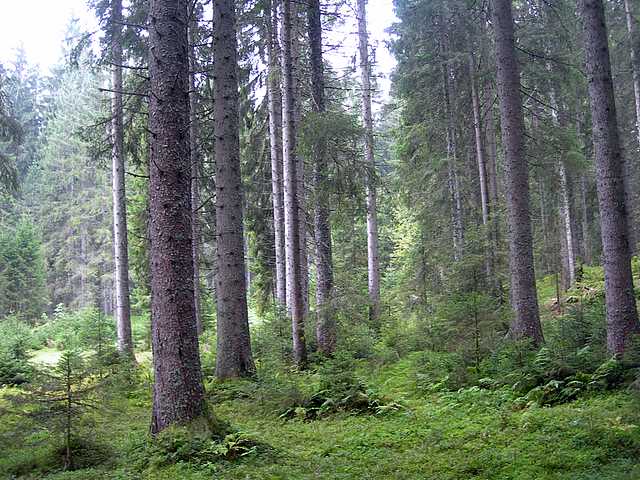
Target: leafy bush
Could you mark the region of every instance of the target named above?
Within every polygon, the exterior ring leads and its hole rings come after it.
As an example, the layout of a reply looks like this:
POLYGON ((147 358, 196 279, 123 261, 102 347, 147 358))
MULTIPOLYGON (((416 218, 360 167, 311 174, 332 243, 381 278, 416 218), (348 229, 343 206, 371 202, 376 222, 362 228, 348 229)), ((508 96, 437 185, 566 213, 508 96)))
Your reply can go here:
POLYGON ((15 317, 6 317, 0 324, 0 386, 5 385, 19 385, 28 382, 32 376, 33 370, 28 361, 28 351, 34 346, 34 339, 28 326, 15 317))

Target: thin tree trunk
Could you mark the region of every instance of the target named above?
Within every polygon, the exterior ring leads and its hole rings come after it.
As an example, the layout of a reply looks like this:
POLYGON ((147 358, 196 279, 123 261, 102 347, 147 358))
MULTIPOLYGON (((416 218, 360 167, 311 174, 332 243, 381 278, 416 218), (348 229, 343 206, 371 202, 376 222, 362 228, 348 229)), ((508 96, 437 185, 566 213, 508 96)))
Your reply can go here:
POLYGON ((581 0, 580 5, 583 20, 586 66, 592 117, 592 131, 596 162, 597 183, 604 262, 606 308, 607 306, 607 345, 610 353, 618 355, 624 353, 632 334, 640 330, 635 300, 631 267, 623 175, 623 166, 617 121, 608 45, 607 30, 603 5, 601 0, 581 0))
MULTIPOLYGON (((326 355, 330 355, 335 351, 336 337, 336 325, 333 317, 332 302, 333 277, 329 198, 327 191, 327 172, 326 145, 322 132, 313 146, 314 170, 315 208, 314 225, 316 252, 316 313, 317 317, 316 334, 319 351, 326 355)), ((325 94, 324 70, 322 48, 322 28, 320 4, 319 0, 309 0, 308 12, 308 22, 311 57, 312 110, 319 114, 318 119, 326 111, 325 94)))
POLYGON ((150 92, 149 103, 150 161, 151 301, 154 377, 153 408, 151 431, 157 433, 174 424, 185 424, 205 414, 204 390, 202 382, 195 315, 192 248, 189 141, 188 134, 189 129, 188 20, 186 0, 151 0, 149 16, 149 58, 150 92))
POLYGON ((370 79, 371 71, 368 50, 368 37, 366 11, 366 0, 357 0, 357 10, 360 64, 362 88, 362 112, 364 131, 365 162, 367 167, 366 186, 367 231, 368 271, 369 317, 374 324, 378 323, 380 312, 380 275, 378 237, 376 171, 374 153, 374 147, 373 124, 371 102, 371 84, 370 79))
POLYGON ((582 245, 583 255, 583 262, 589 265, 592 263, 592 251, 590 237, 590 232, 588 215, 587 196, 587 178, 586 174, 582 174, 580 181, 580 192, 581 214, 582 245))
POLYGON ((253 375, 255 371, 251 350, 248 317, 243 224, 243 201, 240 162, 238 69, 237 56, 237 42, 235 24, 235 5, 233 0, 219 0, 214 3, 214 14, 213 55, 216 60, 214 64, 214 122, 216 178, 216 227, 217 249, 216 255, 217 273, 216 279, 217 291, 217 337, 216 376, 221 379, 253 375))
MULTIPOLYGON (((562 157, 558 159, 558 177, 560 185, 560 213, 562 224, 561 234, 563 235, 564 257, 563 266, 566 270, 564 277, 564 288, 567 289, 574 285, 576 277, 576 268, 573 225, 571 211, 571 206, 569 190, 569 181, 564 160, 562 157)), ((559 107, 555 92, 555 88, 551 85, 550 94, 551 113, 553 124, 558 129, 562 127, 559 117, 559 107)), ((548 70, 551 71, 551 66, 548 64, 548 70)))
POLYGON ((486 252, 486 271, 487 281, 495 287, 496 283, 494 278, 495 252, 495 244, 493 240, 492 229, 490 224, 491 206, 491 202, 489 196, 489 189, 487 171, 487 166, 482 131, 482 118, 480 106, 480 102, 475 79, 476 71, 475 58, 472 51, 469 55, 469 74, 471 90, 472 104, 474 123, 474 130, 475 142, 481 201, 481 208, 483 225, 485 229, 487 241, 486 252))
MULTIPOLYGON (((638 146, 640 151, 640 56, 637 46, 637 34, 635 21, 633 15, 631 0, 624 0, 624 5, 627 29, 629 36, 633 86, 635 104, 636 130, 638 146)), ((635 202, 633 196, 635 185, 633 181, 633 165, 629 158, 624 162, 625 196, 627 207, 629 240, 631 253, 632 255, 636 253, 636 248, 637 234, 635 226, 635 202)))
POLYGON ((275 253, 275 272, 276 298, 280 308, 287 305, 286 286, 286 266, 284 228, 284 205, 282 151, 282 99, 279 57, 280 50, 278 40, 278 6, 279 0, 273 0, 269 5, 269 13, 267 21, 268 61, 268 83, 267 88, 268 98, 269 128, 271 155, 272 189, 272 197, 274 221, 275 253))
POLYGON ((297 170, 298 166, 296 152, 296 129, 295 114, 297 106, 295 102, 295 92, 292 50, 293 50, 292 0, 282 0, 283 9, 282 16, 282 52, 283 86, 283 175, 284 179, 286 268, 288 305, 292 321, 292 331, 294 360, 299 369, 306 365, 306 347, 304 331, 304 311, 299 223, 300 217, 297 170))
POLYGON ((492 13, 496 39, 496 50, 498 93, 500 101, 502 132, 505 155, 505 181, 507 197, 507 213, 509 229, 509 239, 512 303, 516 314, 510 326, 510 336, 515 339, 530 339, 535 346, 543 343, 543 337, 539 314, 534 267, 531 224, 529 206, 529 177, 528 166, 524 152, 524 124, 519 77, 520 73, 514 46, 514 27, 511 0, 494 0, 492 13))
MULTIPOLYGON (((308 226, 307 221, 305 167, 304 157, 296 152, 296 161, 297 189, 299 216, 298 226, 299 230, 301 283, 303 304, 305 319, 309 313, 309 258, 307 245, 308 235, 308 226)), ((293 94, 296 107, 294 114, 294 119, 296 131, 301 123, 302 111, 300 107, 303 82, 301 75, 302 69, 302 60, 301 55, 302 47, 300 38, 303 34, 302 18, 302 3, 295 1, 292 5, 292 63, 294 83, 293 94)))
POLYGON ((453 234, 454 260, 459 262, 462 258, 463 252, 463 234, 462 209, 457 172, 457 151, 455 139, 455 127, 451 101, 451 91, 450 72, 448 60, 446 60, 442 67, 443 71, 443 85, 445 96, 446 134, 447 150, 447 160, 448 186, 450 197, 453 234))
POLYGON ((119 354, 133 357, 133 347, 130 313, 128 247, 126 209, 125 176, 123 112, 123 100, 122 96, 123 86, 122 71, 123 57, 122 34, 122 0, 112 0, 112 59, 113 63, 112 78, 112 87, 114 91, 112 95, 112 183, 115 273, 114 277, 116 292, 116 313, 117 343, 119 354))
POLYGON ((201 239, 199 217, 199 206, 200 202, 199 185, 201 158, 199 146, 199 128, 197 114, 198 102, 196 84, 196 72, 198 65, 195 49, 197 21, 193 12, 189 25, 189 57, 190 79, 189 101, 190 109, 190 120, 189 125, 191 176, 191 205, 193 246, 192 250, 194 277, 194 300, 196 324, 199 336, 203 331, 203 327, 201 311, 200 278, 200 245, 201 239))

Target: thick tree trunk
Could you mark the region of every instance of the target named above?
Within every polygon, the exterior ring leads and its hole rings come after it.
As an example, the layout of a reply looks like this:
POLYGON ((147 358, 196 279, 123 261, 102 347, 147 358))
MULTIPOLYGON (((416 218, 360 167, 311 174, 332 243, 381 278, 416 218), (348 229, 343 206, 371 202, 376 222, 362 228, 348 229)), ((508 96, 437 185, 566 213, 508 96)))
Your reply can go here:
POLYGON ((376 173, 374 150, 373 124, 371 102, 371 85, 370 78, 371 72, 368 49, 368 37, 366 11, 366 0, 357 0, 357 10, 360 64, 362 88, 362 112, 364 131, 365 162, 367 167, 366 194, 367 224, 368 268, 369 316, 373 324, 378 322, 380 311, 380 275, 378 237, 376 173))
POLYGON ((300 240, 300 212, 299 205, 296 145, 296 125, 295 118, 296 112, 293 58, 292 53, 294 40, 293 35, 292 0, 282 0, 283 9, 282 16, 282 52, 283 86, 283 174, 284 180, 286 275, 287 303, 292 321, 292 330, 294 361, 299 368, 304 367, 306 362, 306 348, 304 330, 304 311, 300 240))
MULTIPOLYGON (((326 355, 330 355, 335 351, 336 337, 336 326, 332 310, 332 299, 333 279, 329 197, 327 191, 327 173, 326 144, 322 132, 313 146, 315 203, 314 225, 316 254, 316 335, 319 351, 326 355)), ((308 22, 311 56, 312 110, 320 115, 326 111, 324 73, 322 46, 322 28, 320 4, 319 0, 309 0, 308 13, 308 22)))
POLYGON ((214 75, 214 119, 216 182, 216 226, 217 248, 216 256, 217 272, 216 280, 217 290, 217 337, 216 376, 220 379, 253 375, 255 369, 251 350, 247 307, 243 223, 243 201, 240 164, 238 66, 237 59, 237 42, 235 26, 235 8, 233 0, 217 0, 214 4, 214 33, 213 37, 214 75))
POLYGON ((201 311, 200 280, 200 237, 199 208, 200 204, 199 183, 201 159, 199 147, 199 133, 197 113, 198 103, 197 99, 196 78, 197 63, 195 48, 195 32, 197 28, 197 19, 191 18, 189 25, 189 57, 190 79, 189 101, 190 109, 189 135, 190 141, 191 185, 191 204, 192 226, 192 250, 194 277, 194 300, 196 324, 199 336, 203 331, 203 327, 201 311))
POLYGON ((174 424, 185 424, 203 415, 205 411, 204 390, 202 383, 195 314, 192 250, 189 139, 189 79, 188 75, 187 0, 151 0, 149 16, 149 63, 150 85, 149 110, 150 148, 150 204, 152 341, 154 374, 153 410, 151 430, 155 434, 174 424))
POLYGON ((543 337, 539 314, 534 267, 531 224, 529 206, 529 177, 528 166, 524 152, 524 123, 520 90, 519 71, 514 44, 514 29, 511 0, 494 0, 492 13, 495 32, 498 92, 500 102, 503 145, 505 152, 505 182, 506 188, 511 280, 511 296, 515 314, 510 329, 510 336, 515 339, 530 339, 535 346, 543 343, 543 337))
POLYGON ((286 287, 286 268, 285 245, 283 174, 282 157, 282 103, 281 80, 279 58, 280 50, 278 40, 278 6, 279 0, 273 0, 269 5, 270 11, 267 19, 268 63, 268 83, 267 87, 268 101, 272 183, 272 196, 274 223, 275 251, 275 295, 280 308, 287 305, 286 287))
POLYGON ((580 0, 580 7, 583 19, 583 33, 587 75, 592 117, 592 133, 595 152, 597 183, 604 262, 606 308, 607 306, 607 346, 611 354, 623 354, 632 334, 640 331, 635 300, 631 268, 623 176, 623 166, 617 121, 604 10, 602 0, 580 0))
POLYGON ((128 246, 126 208, 124 144, 123 109, 123 77, 122 72, 123 56, 122 33, 122 0, 112 0, 112 90, 112 186, 115 275, 117 344, 119 353, 128 356, 133 356, 133 345, 130 314, 129 277, 128 246))

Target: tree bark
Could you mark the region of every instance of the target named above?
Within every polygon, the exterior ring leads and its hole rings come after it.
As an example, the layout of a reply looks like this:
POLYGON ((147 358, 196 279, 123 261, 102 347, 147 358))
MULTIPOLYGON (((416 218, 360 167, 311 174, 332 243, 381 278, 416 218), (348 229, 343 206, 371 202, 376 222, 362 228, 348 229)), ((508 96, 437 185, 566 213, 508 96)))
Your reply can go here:
POLYGON ((601 221, 601 232, 603 248, 607 315, 607 345, 611 354, 623 354, 632 334, 640 331, 632 278, 623 175, 623 166, 617 121, 604 10, 602 0, 581 0, 580 5, 584 30, 583 35, 588 85, 592 117, 592 132, 595 154, 598 198, 601 221))
MULTIPOLYGON (((630 46, 630 53, 635 106, 636 130, 639 152, 640 150, 640 54, 637 47, 637 32, 631 4, 631 0, 624 0, 624 5, 626 20, 626 24, 629 36, 630 46)), ((624 163, 625 193, 626 197, 628 222, 628 231, 631 254, 636 254, 636 248, 637 234, 635 226, 635 207, 634 194, 633 170, 631 161, 628 158, 624 163)))
POLYGON ((214 118, 216 181, 216 226, 217 248, 216 256, 217 272, 216 278, 217 290, 217 337, 216 376, 220 379, 248 376, 256 372, 251 352, 246 292, 247 284, 245 265, 243 222, 243 201, 240 164, 238 69, 237 56, 237 42, 235 24, 235 5, 233 0, 217 0, 214 4, 213 33, 214 77, 214 118))
MULTIPOLYGON (((333 271, 332 264, 332 253, 329 198, 327 191, 327 172, 326 143, 321 132, 313 146, 315 203, 314 226, 316 253, 316 338, 320 352, 326 355, 330 355, 334 352, 336 343, 336 326, 332 310, 333 271)), ((326 110, 325 95, 324 69, 322 47, 322 28, 320 4, 319 0, 309 0, 308 11, 308 24, 311 54, 312 110, 317 113, 319 119, 326 110)))
POLYGON ((122 33, 122 0, 112 0, 112 66, 112 181, 114 245, 116 305, 117 346, 120 354, 133 358, 133 345, 130 314, 129 277, 128 246, 126 208, 125 173, 124 144, 123 109, 123 77, 122 72, 123 56, 122 33))
POLYGON ((203 327, 201 311, 200 278, 200 245, 201 239, 199 217, 199 205, 200 201, 199 184, 201 158, 199 146, 199 128, 197 114, 198 104, 196 82, 196 72, 198 65, 195 49, 197 21, 193 13, 189 25, 189 56, 190 86, 189 95, 190 115, 189 128, 191 175, 191 205, 192 227, 192 252, 194 276, 194 303, 196 323, 198 335, 203 332, 203 327))
POLYGON ((368 50, 368 37, 366 11, 366 0, 357 0, 357 11, 360 65, 362 88, 362 113, 364 129, 364 139, 365 161, 367 169, 366 182, 367 237, 368 267, 369 317, 374 324, 378 323, 380 311, 380 275, 378 237, 376 173, 374 150, 373 124, 371 102, 371 84, 370 80, 371 72, 368 50))
POLYGON ((268 83, 267 87, 268 101, 272 183, 272 197, 274 221, 275 253, 275 295, 280 308, 287 305, 286 287, 286 267, 285 244, 283 175, 282 154, 282 99, 279 57, 280 50, 278 42, 278 0, 273 0, 268 4, 269 10, 267 21, 268 61, 268 83))
POLYGON ((150 147, 150 204, 152 341, 154 374, 153 409, 151 431, 157 433, 174 424, 185 424, 205 414, 204 389, 202 383, 195 314, 192 250, 189 139, 189 91, 187 29, 188 21, 186 0, 151 0, 149 15, 149 63, 150 85, 149 111, 150 147))
POLYGON ((591 245, 588 213, 587 198, 587 178, 586 174, 583 174, 580 179, 580 193, 581 215, 582 246, 583 256, 582 261, 588 265, 592 264, 592 250, 591 245))
POLYGON ((541 344, 543 340, 536 289, 529 204, 529 178, 528 166, 524 152, 524 123, 519 78, 520 74, 514 44, 514 26, 511 0, 494 0, 492 13, 495 32, 498 92, 500 103, 503 146, 505 153, 505 179, 509 233, 510 270, 511 274, 511 295, 515 316, 510 327, 510 336, 515 339, 528 339, 535 345, 541 344))
POLYGON ((293 58, 292 54, 293 46, 293 29, 292 0, 282 0, 283 9, 282 16, 282 51, 283 85, 283 164, 285 215, 285 236, 287 291, 289 312, 292 320, 293 351, 295 364, 302 369, 306 363, 306 347, 304 331, 304 310, 301 259, 300 236, 300 214, 298 188, 298 165, 296 151, 296 124, 295 119, 296 111, 293 58))
POLYGON ((469 55, 469 72, 470 86, 474 124, 474 132, 479 183, 480 188, 482 221, 486 232, 487 246, 486 259, 485 264, 487 279, 489 283, 495 286, 494 271, 495 260, 494 255, 496 249, 493 240, 492 229, 490 223, 491 206, 490 201, 486 159, 482 131, 482 118, 479 97, 476 84, 476 67, 474 55, 472 51, 469 55))

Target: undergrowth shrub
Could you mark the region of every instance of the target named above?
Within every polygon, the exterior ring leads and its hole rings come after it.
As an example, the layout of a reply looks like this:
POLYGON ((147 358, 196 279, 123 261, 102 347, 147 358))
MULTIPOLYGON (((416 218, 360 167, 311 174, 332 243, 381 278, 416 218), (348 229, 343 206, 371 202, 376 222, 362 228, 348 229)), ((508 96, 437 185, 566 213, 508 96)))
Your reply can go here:
POLYGON ((28 353, 34 346, 35 342, 29 326, 15 317, 7 317, 0 322, 0 386, 5 385, 19 385, 29 382, 33 373, 33 369, 28 361, 28 353))

